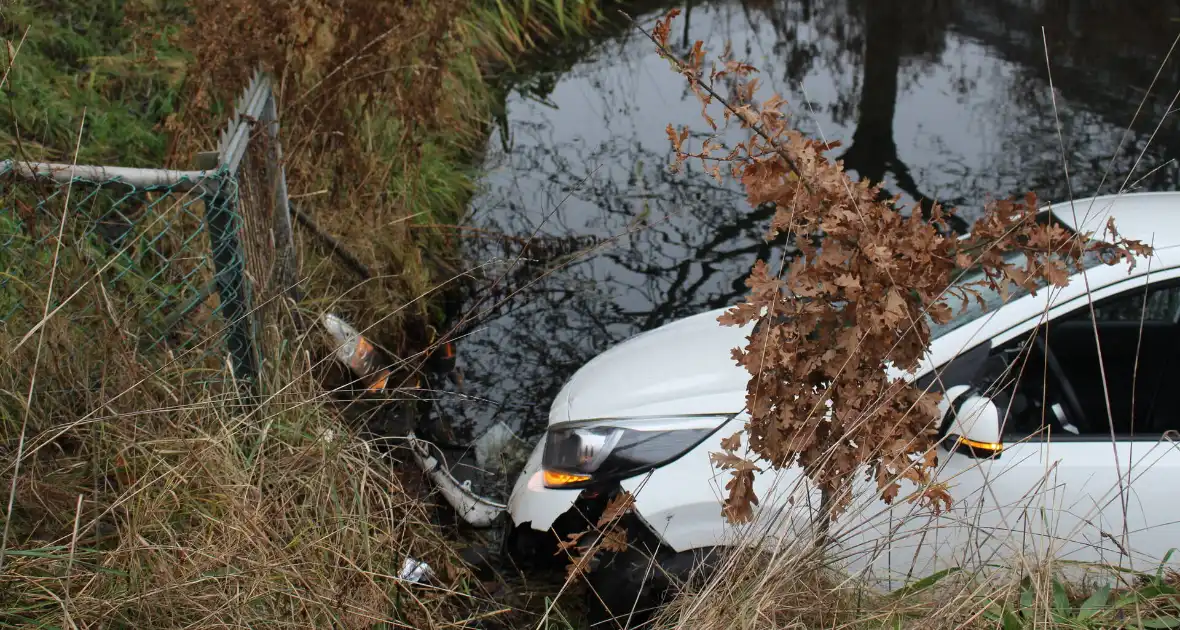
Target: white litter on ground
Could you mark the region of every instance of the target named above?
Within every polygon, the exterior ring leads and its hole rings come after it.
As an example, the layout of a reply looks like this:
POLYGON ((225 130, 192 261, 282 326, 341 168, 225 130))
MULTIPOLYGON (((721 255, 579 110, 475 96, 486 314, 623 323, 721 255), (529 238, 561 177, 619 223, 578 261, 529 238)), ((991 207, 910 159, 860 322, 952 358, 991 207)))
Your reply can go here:
POLYGON ((433 576, 433 572, 429 565, 412 557, 407 557, 404 562, 402 569, 399 575, 400 579, 416 583, 422 583, 428 580, 433 576))

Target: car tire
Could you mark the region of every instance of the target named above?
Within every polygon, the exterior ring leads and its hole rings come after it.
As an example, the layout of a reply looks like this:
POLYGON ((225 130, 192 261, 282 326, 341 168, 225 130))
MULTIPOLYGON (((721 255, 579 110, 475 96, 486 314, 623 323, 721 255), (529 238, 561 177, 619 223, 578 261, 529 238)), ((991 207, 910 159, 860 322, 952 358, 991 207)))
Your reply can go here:
POLYGON ((587 622, 596 630, 619 628, 641 628, 650 626, 657 611, 685 586, 703 582, 715 567, 714 559, 718 555, 713 548, 703 548, 678 553, 663 547, 656 550, 654 563, 651 553, 644 549, 634 548, 604 558, 602 563, 586 577, 589 588, 587 595, 587 622))

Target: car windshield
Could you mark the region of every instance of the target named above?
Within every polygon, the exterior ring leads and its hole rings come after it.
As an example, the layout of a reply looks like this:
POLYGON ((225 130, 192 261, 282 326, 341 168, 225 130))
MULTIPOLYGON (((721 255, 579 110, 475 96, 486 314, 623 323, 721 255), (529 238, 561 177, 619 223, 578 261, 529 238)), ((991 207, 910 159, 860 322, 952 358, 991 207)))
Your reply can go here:
MULTIPOLYGON (((963 286, 972 285, 972 291, 977 292, 982 299, 983 304, 972 295, 965 295, 960 291, 948 291, 945 300, 953 315, 950 320, 942 324, 931 322, 932 338, 937 338, 999 308, 1005 301, 1000 292, 981 284, 974 284, 985 278, 981 270, 976 269, 965 272, 956 272, 957 281, 951 286, 963 286), (963 302, 966 297, 967 303, 964 308, 963 302)), ((1023 269, 1028 259, 1020 252, 1011 252, 1003 257, 1006 263, 1023 269)), ((1087 270, 1102 264, 1104 260, 1097 254, 1089 251, 1082 259, 1083 268, 1087 270)), ((1008 302, 1029 294, 1029 290, 1010 282, 1008 294, 1008 302)), ((1038 290, 1045 287, 1047 283, 1042 279, 1038 279, 1037 284, 1038 290)))

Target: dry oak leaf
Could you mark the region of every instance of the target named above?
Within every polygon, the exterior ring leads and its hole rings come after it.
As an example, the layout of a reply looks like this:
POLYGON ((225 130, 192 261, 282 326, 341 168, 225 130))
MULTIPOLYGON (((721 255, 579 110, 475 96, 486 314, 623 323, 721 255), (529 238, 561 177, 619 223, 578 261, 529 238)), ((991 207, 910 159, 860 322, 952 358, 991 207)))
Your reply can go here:
POLYGON ((622 491, 611 498, 597 522, 598 527, 605 527, 621 518, 623 515, 630 511, 635 502, 635 498, 630 492, 622 491))

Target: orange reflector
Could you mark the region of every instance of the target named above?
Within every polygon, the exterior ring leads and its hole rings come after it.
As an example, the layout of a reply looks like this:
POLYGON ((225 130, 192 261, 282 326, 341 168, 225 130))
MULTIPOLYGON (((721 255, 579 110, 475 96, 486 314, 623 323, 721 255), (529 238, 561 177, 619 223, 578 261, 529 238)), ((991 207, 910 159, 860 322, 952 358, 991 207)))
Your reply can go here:
POLYGON ((590 480, 591 476, 558 472, 547 470, 543 470, 543 478, 545 486, 552 488, 556 488, 584 482, 590 480))
POLYGON ((386 388, 390 374, 389 370, 384 370, 375 377, 373 382, 365 390, 369 392, 377 392, 386 388))
POLYGON ((1002 452, 1003 448, 1003 445, 999 443, 992 443, 973 440, 964 437, 960 437, 958 441, 963 445, 971 448, 989 451, 997 453, 1002 452))

